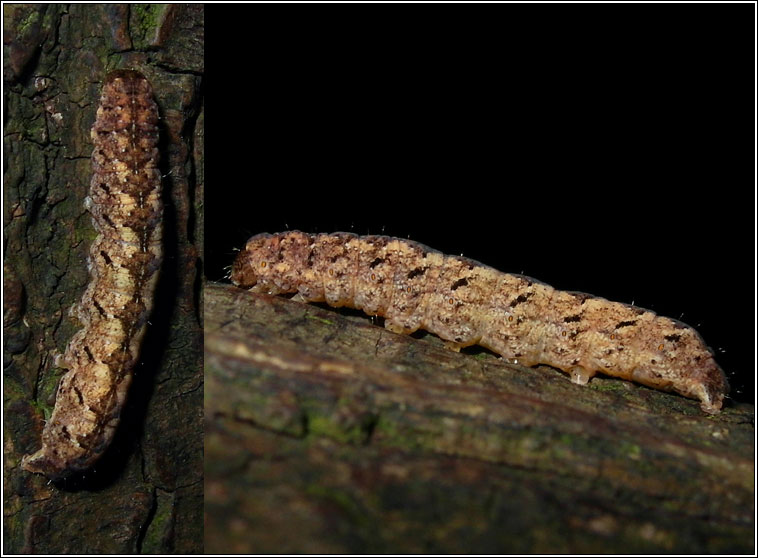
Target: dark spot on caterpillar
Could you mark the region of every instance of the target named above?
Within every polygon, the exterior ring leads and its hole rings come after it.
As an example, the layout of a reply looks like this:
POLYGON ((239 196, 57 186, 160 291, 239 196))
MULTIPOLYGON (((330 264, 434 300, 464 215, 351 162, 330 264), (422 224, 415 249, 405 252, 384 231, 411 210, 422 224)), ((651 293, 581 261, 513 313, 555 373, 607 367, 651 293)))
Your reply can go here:
POLYGON ((61 431, 63 435, 66 439, 70 439, 71 437, 71 436, 66 427, 67 426, 63 426, 61 429, 61 431))
POLYGON ((578 322, 582 320, 581 314, 576 314, 576 315, 565 317, 563 320, 565 323, 578 322))
POLYGON ((665 339, 672 342, 677 342, 681 339, 681 335, 677 334, 672 334, 664 337, 664 339, 665 339))
POLYGON ((372 261, 369 265, 369 268, 373 269, 375 267, 380 264, 384 262, 384 259, 378 257, 372 261))
POLYGON ((113 228, 116 228, 116 226, 111 219, 107 214, 102 214, 101 217, 107 224, 113 228))
POLYGON ((93 355, 91 351, 88 346, 84 346, 84 350, 90 360, 94 362, 95 360, 93 355))
POLYGON ((83 404, 84 402, 82 394, 79 388, 75 386, 72 386, 73 391, 75 392, 78 398, 80 404, 83 404))
POLYGON ((423 267, 425 268, 417 268, 409 272, 407 276, 408 279, 412 279, 418 276, 422 275, 426 272, 427 268, 423 267))
POLYGON ((450 290, 454 291, 455 290, 462 286, 464 286, 468 285, 468 282, 466 278, 463 278, 458 280, 451 286, 450 290))
POLYGON ((520 295, 510 303, 510 307, 514 307, 518 305, 519 304, 526 302, 532 295, 533 297, 533 293, 530 292, 525 295, 520 295))
POLYGON ((106 315, 106 313, 100 304, 93 298, 93 304, 96 308, 102 317, 106 315))
POLYGON ((636 320, 632 320, 630 321, 623 321, 616 324, 615 329, 618 329, 624 327, 632 326, 636 324, 636 320))

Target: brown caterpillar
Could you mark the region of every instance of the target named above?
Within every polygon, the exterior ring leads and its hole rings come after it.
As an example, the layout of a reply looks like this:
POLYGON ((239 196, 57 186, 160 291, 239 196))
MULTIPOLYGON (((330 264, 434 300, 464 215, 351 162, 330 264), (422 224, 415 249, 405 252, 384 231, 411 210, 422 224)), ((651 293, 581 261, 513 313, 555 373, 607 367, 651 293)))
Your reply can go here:
POLYGON ((158 112, 149 82, 138 71, 118 70, 106 76, 96 119, 90 134, 95 148, 92 155, 93 175, 85 205, 92 215, 97 235, 90 248, 88 262, 90 280, 81 301, 70 310, 84 326, 69 342, 60 364, 68 370, 59 382, 54 409, 42 432, 42 449, 22 459, 22 468, 56 479, 89 468, 107 448, 114 434, 127 393, 150 311, 162 256, 162 218, 161 177, 158 168, 158 112))
POLYGON ((718 413, 729 386, 713 355, 697 332, 685 324, 644 309, 577 292, 564 292, 526 276, 504 273, 466 258, 445 255, 416 242, 383 236, 358 236, 350 233, 310 234, 293 231, 275 234, 261 234, 251 237, 232 265, 232 283, 259 292, 275 294, 296 292, 297 301, 325 301, 333 307, 346 306, 385 318, 385 328, 397 333, 411 333, 421 328, 440 336, 454 350, 477 343, 498 353, 506 359, 528 366, 544 363, 568 373, 574 383, 585 384, 598 372, 700 400, 703 412, 718 413))

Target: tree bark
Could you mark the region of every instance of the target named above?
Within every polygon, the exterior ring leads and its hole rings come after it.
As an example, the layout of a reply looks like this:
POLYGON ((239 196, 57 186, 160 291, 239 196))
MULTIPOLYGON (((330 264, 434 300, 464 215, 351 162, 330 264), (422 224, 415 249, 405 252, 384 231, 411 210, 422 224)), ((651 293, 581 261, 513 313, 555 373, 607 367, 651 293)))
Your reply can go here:
POLYGON ((203 117, 203 5, 17 5, 5 5, 5 90, 4 263, 4 484, 4 551, 10 553, 190 553, 202 551, 202 341, 200 267, 202 259, 203 117), (62 352, 80 326, 67 310, 80 299, 90 275, 86 264, 89 245, 96 233, 83 203, 89 189, 92 144, 89 136, 105 74, 118 67, 139 70, 151 81, 160 110, 160 148, 164 196, 164 259, 153 313, 118 432, 106 455, 86 474, 55 483, 20 470, 20 457, 39 448, 43 422, 54 402, 56 386, 62 372, 53 363, 53 354, 62 352))
POLYGON ((405 336, 390 333, 364 316, 211 284, 205 290, 206 446, 205 551, 218 553, 753 553, 754 529, 754 407, 730 402, 718 416, 703 415, 697 402, 616 379, 597 377, 587 386, 573 385, 564 374, 547 367, 525 368, 509 364, 485 350, 447 351, 439 339, 428 334, 405 336))

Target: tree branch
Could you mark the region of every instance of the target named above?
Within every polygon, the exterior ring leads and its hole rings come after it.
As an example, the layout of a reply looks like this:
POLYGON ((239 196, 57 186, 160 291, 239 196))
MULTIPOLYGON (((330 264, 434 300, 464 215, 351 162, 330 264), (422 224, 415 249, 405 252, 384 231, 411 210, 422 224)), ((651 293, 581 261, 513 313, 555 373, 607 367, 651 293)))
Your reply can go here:
POLYGON ((206 288, 206 552, 394 552, 537 553, 750 552, 753 544, 753 406, 729 406, 715 418, 701 413, 697 402, 616 379, 594 378, 587 387, 574 385, 562 373, 544 366, 533 369, 510 365, 486 351, 450 352, 433 335, 399 336, 371 324, 369 318, 218 285, 206 288))

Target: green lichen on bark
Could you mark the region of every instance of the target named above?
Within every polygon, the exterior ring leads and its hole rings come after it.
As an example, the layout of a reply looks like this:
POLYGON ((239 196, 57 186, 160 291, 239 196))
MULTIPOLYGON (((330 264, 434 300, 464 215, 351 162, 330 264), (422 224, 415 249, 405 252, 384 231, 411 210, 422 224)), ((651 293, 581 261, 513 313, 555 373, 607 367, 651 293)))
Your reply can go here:
POLYGON ((132 31, 132 38, 137 48, 144 48, 153 44, 156 39, 156 34, 160 27, 160 22, 166 11, 169 5, 157 4, 135 4, 131 6, 131 15, 130 24, 132 31))

